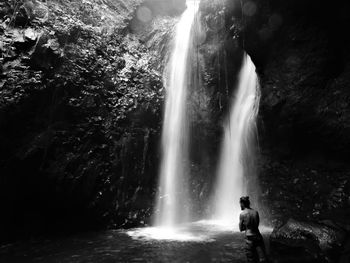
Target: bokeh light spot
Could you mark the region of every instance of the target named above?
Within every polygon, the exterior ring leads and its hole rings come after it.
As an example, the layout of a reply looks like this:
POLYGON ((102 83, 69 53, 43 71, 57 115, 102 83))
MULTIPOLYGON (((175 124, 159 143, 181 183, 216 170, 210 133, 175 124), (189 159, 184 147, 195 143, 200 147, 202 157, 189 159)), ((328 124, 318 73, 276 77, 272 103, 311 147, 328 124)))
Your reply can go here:
POLYGON ((152 11, 148 8, 144 6, 143 6, 139 8, 138 9, 136 15, 137 19, 144 23, 148 22, 152 20, 152 11))
POLYGON ((273 34, 270 28, 266 26, 259 31, 260 38, 264 41, 265 41, 269 40, 272 36, 273 34))
POLYGON ((282 25, 283 21, 283 19, 281 15, 277 14, 273 14, 269 19, 269 25, 272 30, 276 30, 282 25))
POLYGON ((255 15, 256 11, 257 11, 257 7, 256 4, 250 1, 249 1, 243 5, 243 13, 248 16, 252 16, 255 15))

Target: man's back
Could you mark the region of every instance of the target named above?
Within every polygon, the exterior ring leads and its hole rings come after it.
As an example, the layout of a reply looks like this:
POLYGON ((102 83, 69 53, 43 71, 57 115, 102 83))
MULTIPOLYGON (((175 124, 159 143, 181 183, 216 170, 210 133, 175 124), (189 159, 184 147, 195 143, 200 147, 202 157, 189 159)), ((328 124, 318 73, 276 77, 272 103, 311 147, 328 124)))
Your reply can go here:
POLYGON ((246 239, 246 254, 248 262, 267 262, 265 247, 263 238, 259 231, 259 216, 258 212, 250 208, 250 201, 248 196, 244 196, 240 198, 240 204, 242 211, 240 215, 240 219, 239 226, 240 231, 245 231, 246 239))
POLYGON ((259 228, 258 230, 259 224, 259 216, 258 212, 250 208, 246 208, 241 212, 240 217, 240 222, 239 226, 241 231, 246 231, 246 236, 251 236, 260 235, 259 228))

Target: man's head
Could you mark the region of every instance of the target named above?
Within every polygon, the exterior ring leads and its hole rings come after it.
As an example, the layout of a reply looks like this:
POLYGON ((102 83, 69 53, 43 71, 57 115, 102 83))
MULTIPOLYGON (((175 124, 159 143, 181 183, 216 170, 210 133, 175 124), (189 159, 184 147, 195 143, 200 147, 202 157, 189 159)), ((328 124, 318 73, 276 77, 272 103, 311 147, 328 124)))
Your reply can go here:
POLYGON ((244 196, 240 198, 240 202, 241 210, 244 210, 246 208, 250 208, 250 203, 249 196, 244 196))

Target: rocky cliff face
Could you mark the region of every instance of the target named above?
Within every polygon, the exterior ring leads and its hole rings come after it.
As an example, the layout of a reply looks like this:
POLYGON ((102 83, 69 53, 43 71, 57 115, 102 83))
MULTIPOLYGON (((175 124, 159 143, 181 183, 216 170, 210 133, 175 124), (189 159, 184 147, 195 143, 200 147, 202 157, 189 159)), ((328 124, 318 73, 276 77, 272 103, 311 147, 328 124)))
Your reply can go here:
POLYGON ((219 61, 209 64, 207 74, 209 78, 205 83, 207 87, 214 86, 224 106, 216 109, 217 116, 223 116, 227 113, 228 98, 234 89, 234 78, 228 81, 240 65, 233 59, 241 57, 242 50, 246 51, 251 57, 257 68, 261 86, 261 100, 258 123, 259 135, 259 153, 257 181, 259 194, 251 187, 251 195, 259 197, 255 202, 255 207, 259 203, 263 218, 276 227, 272 240, 274 257, 279 262, 334 262, 339 259, 344 236, 349 235, 350 201, 349 133, 350 112, 349 97, 350 71, 350 39, 347 33, 350 28, 350 4, 346 1, 300 1, 296 0, 282 1, 267 0, 263 1, 246 0, 226 1, 216 1, 202 0, 201 5, 202 19, 207 35, 203 50, 209 61, 219 61), (316 235, 324 234, 328 231, 338 231, 343 236, 334 242, 330 238, 325 238, 332 249, 326 251, 316 235), (294 226, 289 228, 290 221, 296 225, 311 224, 313 228, 298 229, 294 226), (317 228, 310 223, 298 223, 293 219, 318 222, 317 228), (210 42, 217 48, 210 53, 210 42), (211 34, 220 38, 213 42, 211 34), (225 54, 232 54, 228 60, 225 54))
MULTIPOLYGON (((316 219, 332 218, 344 222, 348 220, 350 184, 349 179, 349 123, 350 119, 349 108, 349 37, 346 33, 350 27, 348 11, 350 5, 345 1, 337 1, 331 4, 325 1, 246 1, 202 1, 202 9, 208 30, 215 25, 215 31, 221 34, 221 42, 226 43, 227 47, 221 48, 221 52, 233 51, 239 57, 237 45, 251 56, 257 68, 261 84, 261 106, 259 116, 259 142, 260 146, 259 177, 262 189, 263 201, 269 209, 269 216, 282 221, 289 217, 316 219)), ((229 61, 228 72, 234 71, 233 64, 229 61)), ((215 82, 223 89, 226 85, 215 82)), ((220 70, 217 65, 212 72, 220 70)), ((221 59, 223 66, 225 61, 221 59)))
MULTIPOLYGON (((273 18, 268 18, 272 28, 274 19, 279 18, 278 26, 266 42, 269 47, 269 51, 265 58, 261 55, 261 76, 263 96, 262 100, 261 117, 264 132, 263 147, 270 150, 263 151, 263 156, 269 155, 272 159, 276 158, 280 164, 277 168, 273 163, 264 169, 267 177, 280 176, 287 182, 286 173, 291 172, 294 176, 292 185, 281 185, 282 192, 291 192, 291 196, 300 196, 293 199, 301 208, 296 209, 313 218, 335 217, 346 222, 349 217, 349 196, 350 190, 348 158, 349 154, 349 124, 350 118, 349 91, 348 87, 350 78, 349 63, 349 36, 345 33, 350 27, 348 12, 350 7, 345 1, 338 1, 332 5, 324 1, 312 2, 302 4, 291 0, 284 11, 277 3, 269 3, 273 18)), ((296 212, 286 206, 284 211, 291 215, 296 212)), ((279 199, 277 195, 272 199, 279 199)))
POLYGON ((184 1, 170 1, 159 10, 157 1, 116 0, 98 1, 51 1, 23 0, 19 1, 1 1, 0 6, 1 57, 0 146, 0 200, 2 211, 0 222, 1 240, 55 231, 84 229, 109 225, 120 227, 145 223, 151 212, 158 165, 158 140, 161 124, 163 96, 162 70, 167 41, 177 18, 170 16, 181 11, 184 1))

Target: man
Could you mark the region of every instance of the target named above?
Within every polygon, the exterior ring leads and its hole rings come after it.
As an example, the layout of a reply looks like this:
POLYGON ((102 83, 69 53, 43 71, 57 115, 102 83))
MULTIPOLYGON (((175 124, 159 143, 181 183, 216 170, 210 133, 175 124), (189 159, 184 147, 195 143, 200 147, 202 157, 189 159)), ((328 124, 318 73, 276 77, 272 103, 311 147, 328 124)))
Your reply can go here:
POLYGON ((250 201, 248 196, 240 197, 240 204, 242 212, 241 211, 240 217, 239 228, 241 232, 245 230, 246 242, 246 246, 245 251, 246 249, 247 262, 251 263, 262 262, 267 262, 267 258, 266 255, 264 242, 259 230, 259 215, 257 211, 251 209, 250 205, 250 201))

